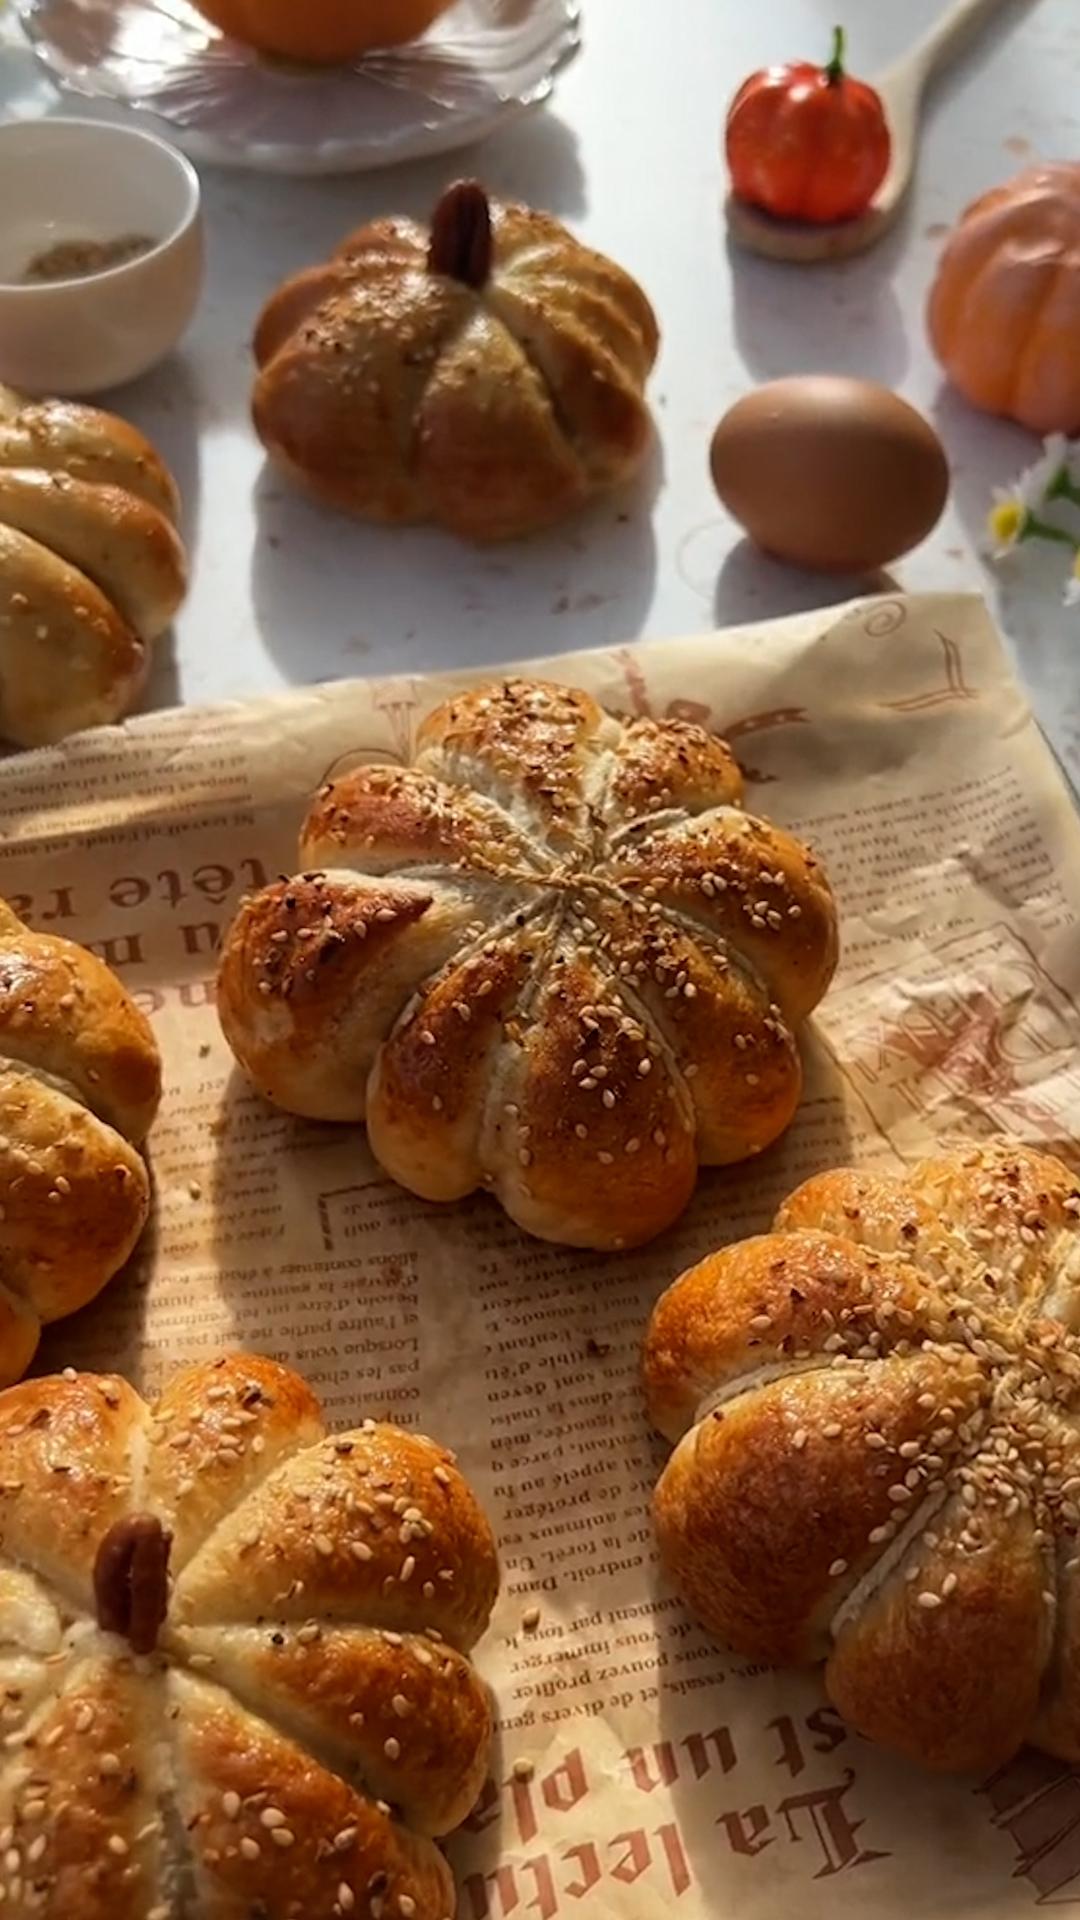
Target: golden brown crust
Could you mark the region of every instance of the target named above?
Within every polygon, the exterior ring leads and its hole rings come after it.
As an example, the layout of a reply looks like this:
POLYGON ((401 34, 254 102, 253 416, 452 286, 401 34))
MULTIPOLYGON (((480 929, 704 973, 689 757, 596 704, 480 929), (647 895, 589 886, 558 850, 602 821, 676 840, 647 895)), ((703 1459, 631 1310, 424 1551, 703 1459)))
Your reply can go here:
POLYGON ((145 1223, 150 1205, 150 1176, 137 1148, 155 1115, 161 1088, 160 1059, 150 1028, 115 976, 90 952, 61 937, 33 933, 0 901, 0 1383, 16 1379, 32 1358, 41 1324, 70 1314, 92 1299, 130 1257, 145 1223))
MULTIPOLYGON (((862 1733, 935 1770, 983 1773, 1008 1759, 1030 1735, 1050 1643, 1051 1621, 1044 1595, 1044 1577, 1030 1513, 1018 1513, 1008 1519, 995 1514, 976 1550, 962 1553, 927 1547, 912 1562, 913 1580, 895 1574, 870 1597, 854 1623, 840 1629, 825 1671, 831 1699, 862 1733), (939 1593, 952 1573, 948 1607, 926 1608, 920 1601, 923 1593, 939 1593), (879 1685, 882 1671, 890 1676, 887 1690, 879 1685)), ((936 1521, 940 1540, 949 1545, 948 1518, 936 1521)), ((952 1538, 959 1537, 963 1521, 953 1515, 952 1538)))
POLYGON ((847 1169, 813 1178, 781 1208, 775 1232, 724 1250, 679 1279, 656 1306, 644 1351, 644 1383, 651 1421, 678 1444, 656 1489, 655 1514, 663 1559, 690 1605, 715 1633, 756 1658, 826 1661, 829 1695, 858 1730, 936 1768, 988 1771, 1029 1739, 1070 1760, 1080 1755, 1080 1500, 1080 1189, 1067 1166, 1008 1139, 925 1162, 904 1178, 847 1169))
POLYGON ((161 1091, 160 1057, 149 1024, 110 969, 86 949, 62 937, 31 931, 6 906, 0 919, 0 1054, 70 1086, 80 1100, 130 1141, 141 1142, 155 1117, 161 1091))
POLYGON ((384 523, 432 519, 465 538, 487 541, 519 536, 560 518, 598 489, 628 478, 641 463, 651 431, 642 390, 659 348, 655 316, 643 293, 621 268, 578 243, 557 221, 519 206, 491 204, 491 271, 477 287, 428 266, 428 234, 406 220, 379 220, 347 237, 328 264, 285 282, 269 300, 256 328, 255 426, 272 457, 329 503, 384 523))
POLYGON ((334 249, 333 259, 352 263, 364 258, 388 265, 419 266, 425 263, 429 239, 428 232, 417 223, 402 216, 383 216, 352 231, 334 249))
POLYGON ((414 1834, 310 1758, 307 1753, 206 1684, 177 1673, 169 1686, 178 1711, 176 1735, 180 1776, 179 1806, 194 1862, 199 1914, 207 1920, 240 1920, 253 1912, 284 1920, 286 1916, 370 1910, 371 1898, 382 1899, 390 1912, 400 1912, 403 1897, 416 1920, 446 1920, 454 1908, 453 1888, 448 1866, 431 1842, 414 1834), (275 1843, 274 1832, 290 1837, 275 1843), (342 1886, 353 1899, 342 1901, 342 1886))
POLYGON ((0 1394, 0 1449, 3 1459, 3 1480, 0 1486, 0 1545, 5 1561, 34 1570, 63 1601, 87 1613, 92 1610, 92 1568, 100 1539, 132 1505, 133 1450, 146 1429, 146 1409, 134 1390, 117 1376, 83 1376, 26 1381, 0 1394))
POLYGON ((238 1506, 280 1463, 323 1439, 324 1425, 318 1400, 306 1381, 290 1370, 262 1356, 240 1354, 212 1363, 197 1363, 174 1374, 153 1409, 153 1448, 147 1460, 143 1494, 144 1504, 159 1517, 172 1536, 171 1570, 177 1577, 222 1518, 238 1506))
POLYGON ((174 483, 153 449, 136 431, 111 415, 53 400, 31 406, 6 389, 0 390, 0 737, 26 747, 52 743, 77 730, 117 720, 134 704, 147 668, 146 645, 168 624, 186 589, 186 559, 174 523, 179 504, 174 483))
POLYGON ((1055 1572, 1057 1604, 1054 1622, 1054 1642, 1044 1673, 1034 1732, 1029 1735, 1032 1744, 1075 1765, 1080 1764, 1080 1580, 1080 1559, 1074 1553, 1066 1557, 1059 1550, 1055 1572))
POLYGON ((76 1102, 21 1069, 0 1065, 0 1188, 4 1215, 0 1227, 0 1269, 4 1282, 43 1323, 64 1317, 90 1301, 130 1257, 147 1219, 150 1201, 149 1178, 140 1155, 125 1139, 76 1102))
POLYGON ((342 264, 332 261, 299 272, 281 285, 265 304, 259 316, 252 342, 252 350, 257 366, 261 367, 274 356, 303 323, 320 307, 324 300, 347 283, 347 273, 342 264))
POLYGON ((446 883, 364 880, 351 873, 331 873, 275 883, 243 905, 223 949, 217 984, 217 1005, 223 1031, 241 1064, 267 1098, 311 1118, 346 1120, 364 1118, 368 1079, 383 1035, 407 998, 460 941, 474 910, 468 895, 446 883))
POLYGON ((791 1372, 767 1388, 748 1391, 711 1412, 676 1449, 657 1492, 655 1512, 660 1551, 674 1580, 699 1619, 742 1652, 781 1663, 821 1658, 829 1623, 855 1582, 869 1575, 898 1530, 895 1488, 903 1486, 902 1446, 923 1442, 928 1421, 919 1399, 947 1393, 968 1414, 977 1400, 977 1371, 969 1364, 960 1376, 931 1356, 919 1355, 872 1365, 791 1372))
POLYGON ((120 615, 145 643, 154 639, 168 626, 186 591, 186 556, 174 527, 162 513, 122 487, 78 480, 69 474, 0 468, 0 523, 31 538, 97 584, 120 615))
POLYGON ((802 1232, 776 1232, 736 1243, 710 1256, 675 1281, 655 1306, 644 1353, 644 1383, 651 1423, 674 1443, 693 1425, 699 1407, 766 1367, 796 1370, 814 1362, 827 1364, 833 1348, 863 1359, 934 1331, 934 1301, 905 1263, 894 1255, 869 1254, 840 1235, 808 1227, 802 1232))
POLYGON ((0 1780, 0 1817, 10 1840, 0 1866, 4 1913, 22 1919, 36 1913, 57 1920, 147 1920, 146 1883, 155 1879, 160 1849, 160 1815, 154 1773, 147 1764, 145 1729, 153 1707, 153 1682, 133 1670, 133 1663, 98 1657, 96 1650, 86 1659, 74 1658, 48 1696, 0 1780))
POLYGON ((534 835, 544 847, 568 851, 592 838, 592 804, 600 796, 604 755, 620 737, 617 725, 583 690, 513 678, 456 695, 428 715, 417 732, 416 766, 446 783, 478 790, 501 807, 526 839, 534 835))
POLYGON ((385 1169, 427 1200, 448 1201, 464 1197, 486 1181, 486 1162, 499 1152, 500 1134, 507 1121, 508 1092, 495 1109, 490 1097, 507 1020, 511 1019, 534 966, 533 941, 539 931, 526 929, 500 941, 489 941, 460 965, 448 967, 428 985, 414 1010, 402 1016, 377 1054, 370 1086, 366 1117, 372 1149, 385 1169))
POLYGON ((802 844, 773 824, 724 807, 672 828, 647 829, 617 850, 612 875, 625 889, 659 900, 698 923, 719 941, 732 944, 766 985, 788 1021, 803 1020, 823 996, 837 964, 837 926, 835 904, 819 862, 802 844))
POLYGON ((187 1663, 195 1659, 202 1674, 237 1698, 266 1711, 302 1745, 322 1755, 360 1782, 371 1797, 389 1803, 419 1832, 437 1835, 453 1830, 473 1808, 481 1789, 493 1729, 488 1695, 469 1661, 443 1642, 422 1635, 361 1628, 324 1628, 313 1638, 292 1624, 267 1627, 180 1628, 173 1641, 187 1663))
POLYGON ((91 580, 38 542, 0 522, 0 737, 26 747, 49 745, 73 732, 113 722, 134 703, 146 672, 146 654, 141 640, 91 580))
POLYGON ((497 1592, 498 1568, 493 1539, 484 1515, 449 1455, 426 1438, 375 1426, 337 1436, 292 1457, 262 1481, 242 1507, 226 1517, 176 1582, 172 1613, 178 1624, 228 1624, 259 1616, 302 1625, 313 1619, 357 1623, 403 1632, 435 1628, 449 1643, 468 1651, 484 1629, 497 1592))
POLYGON ((173 477, 149 441, 131 424, 107 412, 78 403, 60 400, 28 401, 8 388, 0 388, 0 467, 65 472, 81 480, 124 488, 175 523, 180 512, 180 496, 173 477))
POLYGON ((611 830, 646 819, 670 807, 692 815, 721 806, 741 807, 745 783, 728 743, 694 724, 676 719, 660 722, 640 717, 626 725, 617 767, 607 789, 604 804, 605 817, 611 830))
POLYGON ((475 793, 427 777, 414 768, 360 767, 324 787, 313 801, 301 831, 300 856, 306 869, 347 867, 360 872, 382 873, 411 866, 463 864, 475 872, 497 875, 507 864, 528 866, 527 849, 503 813, 475 793))
POLYGON ((486 1625, 499 1577, 490 1530, 452 1458, 427 1438, 372 1424, 326 1439, 310 1388, 286 1369, 255 1355, 187 1368, 151 1409, 119 1380, 74 1375, 31 1382, 0 1395, 0 1606, 6 1762, 0 1778, 0 1824, 10 1836, 0 1860, 3 1911, 58 1920, 177 1920, 195 1904, 205 1920, 295 1920, 298 1914, 367 1912, 383 1896, 417 1920, 449 1920, 455 1902, 448 1870, 431 1841, 463 1820, 482 1785, 493 1726, 488 1697, 465 1652, 486 1625), (104 1613, 102 1561, 136 1514, 138 1528, 172 1531, 172 1577, 156 1647, 136 1658, 121 1605, 104 1613), (267 1598, 266 1572, 286 1596, 277 1608, 267 1598))
POLYGON ((457 694, 421 723, 413 768, 362 767, 329 784, 314 801, 302 834, 301 857, 327 867, 266 889, 243 908, 224 944, 218 987, 222 1026, 238 1059, 268 1098, 317 1119, 366 1118, 373 1151, 395 1179, 427 1199, 450 1201, 485 1186, 527 1231, 563 1243, 610 1249, 642 1243, 666 1227, 688 1201, 699 1165, 732 1162, 764 1149, 790 1122, 802 1077, 793 1026, 823 994, 836 960, 835 910, 821 871, 793 838, 736 811, 742 782, 728 747, 687 722, 620 724, 582 691, 517 678, 457 694), (786 910, 746 911, 765 885, 786 910))

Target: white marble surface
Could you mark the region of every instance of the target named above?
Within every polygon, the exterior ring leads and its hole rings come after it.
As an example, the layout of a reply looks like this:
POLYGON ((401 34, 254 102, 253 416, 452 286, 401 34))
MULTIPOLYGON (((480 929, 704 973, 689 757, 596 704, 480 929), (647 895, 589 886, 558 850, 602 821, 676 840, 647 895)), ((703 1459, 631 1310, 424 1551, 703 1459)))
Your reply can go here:
MULTIPOLYGON (((1031 459, 1035 444, 1019 430, 972 415, 945 387, 926 345, 922 313, 943 228, 976 193, 1034 157, 1075 157, 1080 146, 1080 7, 1077 0, 1013 0, 930 98, 920 175, 904 222, 867 258, 835 267, 786 268, 729 254, 722 222, 719 135, 727 99, 745 72, 769 59, 824 54, 836 0, 666 0, 585 0, 585 47, 550 105, 464 155, 387 174, 319 182, 205 173, 210 269, 204 305, 180 355, 113 400, 158 439, 183 485, 195 577, 189 601, 158 662, 149 696, 156 703, 205 701, 346 674, 503 660, 646 635, 680 634, 843 598, 866 582, 821 583, 758 557, 718 508, 706 470, 709 433, 725 407, 748 387, 790 370, 840 370, 885 381, 926 411, 943 434, 954 470, 952 502, 935 535, 893 573, 905 589, 981 586, 990 596, 1049 737, 1080 782, 1080 614, 1062 611, 1053 574, 1038 558, 1002 581, 978 557, 989 490, 1031 459), (480 173, 496 191, 541 203, 632 270, 651 293, 663 323, 664 347, 652 390, 659 430, 658 453, 642 486, 551 536, 480 554, 431 531, 381 532, 317 511, 267 471, 247 421, 248 339, 258 305, 280 276, 324 254, 348 226, 384 210, 425 214, 442 182, 464 170, 480 173)), ((945 0, 850 0, 847 11, 854 65, 873 74, 940 13, 945 0)), ((8 17, 0 36, 0 114, 62 111, 8 17)))

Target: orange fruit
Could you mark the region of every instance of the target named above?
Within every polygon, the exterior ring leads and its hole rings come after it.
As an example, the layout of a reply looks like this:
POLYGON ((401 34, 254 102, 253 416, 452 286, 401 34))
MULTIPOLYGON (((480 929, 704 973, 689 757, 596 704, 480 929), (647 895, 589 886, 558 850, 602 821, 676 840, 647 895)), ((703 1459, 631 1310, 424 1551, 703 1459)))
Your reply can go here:
POLYGON ((201 13, 225 34, 264 53, 311 64, 333 64, 347 61, 373 50, 401 45, 418 37, 450 6, 452 0, 195 0, 201 13))

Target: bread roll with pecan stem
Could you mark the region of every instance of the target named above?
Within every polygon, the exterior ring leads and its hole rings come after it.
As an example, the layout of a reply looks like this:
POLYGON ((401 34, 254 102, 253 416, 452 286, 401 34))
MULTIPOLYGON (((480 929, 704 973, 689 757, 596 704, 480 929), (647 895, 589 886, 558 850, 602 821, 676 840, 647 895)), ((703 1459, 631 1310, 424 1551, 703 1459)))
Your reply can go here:
POLYGON ((642 290, 616 263, 582 245, 554 218, 519 205, 493 202, 476 182, 459 182, 442 194, 429 231, 402 217, 377 220, 345 238, 330 262, 287 280, 267 302, 255 331, 254 424, 271 457, 323 501, 387 524, 431 520, 468 540, 491 541, 523 535, 566 516, 593 494, 635 474, 651 439, 644 387, 659 346, 655 316, 642 290))
POLYGON ((327 1436, 314 1395, 300 1377, 264 1358, 242 1355, 184 1370, 152 1408, 118 1378, 77 1375, 29 1382, 0 1395, 0 1442, 6 1469, 0 1492, 0 1679, 18 1672, 5 1712, 6 1762, 0 1773, 0 1821, 10 1838, 0 1861, 1 1908, 15 1920, 235 1920, 257 1913, 265 1920, 381 1912, 411 1920, 450 1920, 455 1900, 450 1871, 432 1841, 465 1818, 482 1784, 493 1724, 487 1694, 468 1658, 496 1599, 498 1568, 490 1528, 452 1456, 427 1438, 370 1422, 349 1433, 327 1436))

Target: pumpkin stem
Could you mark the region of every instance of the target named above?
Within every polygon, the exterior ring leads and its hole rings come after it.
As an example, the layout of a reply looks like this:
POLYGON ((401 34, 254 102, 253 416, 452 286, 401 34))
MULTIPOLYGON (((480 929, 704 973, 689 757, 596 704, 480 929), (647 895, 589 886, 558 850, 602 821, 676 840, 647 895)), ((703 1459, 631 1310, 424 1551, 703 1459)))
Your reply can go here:
POLYGON ((100 1629, 126 1637, 136 1655, 152 1654, 168 1608, 168 1563, 172 1537, 153 1514, 136 1514, 117 1521, 100 1542, 93 1569, 96 1618, 100 1629))
POLYGON ((833 45, 832 56, 824 71, 829 86, 837 86, 842 82, 845 76, 844 60, 845 54, 845 32, 843 27, 838 25, 833 29, 833 45))
POLYGON ((449 276, 476 290, 481 290, 489 277, 492 261, 492 236, 490 203, 485 189, 476 181, 459 181, 448 188, 439 200, 433 216, 427 264, 430 272, 449 276))

